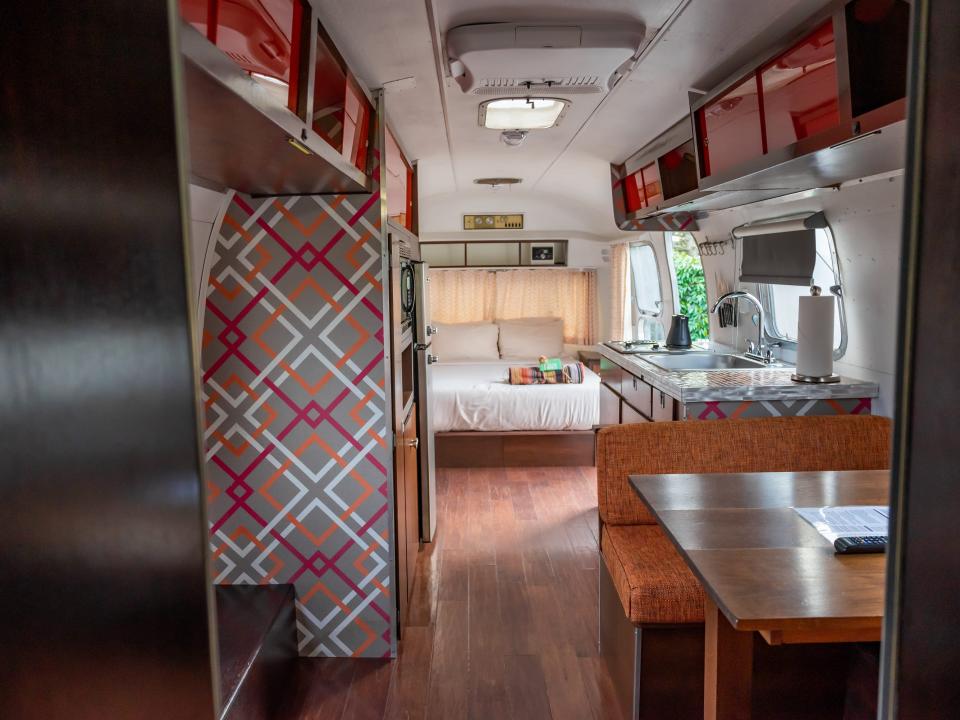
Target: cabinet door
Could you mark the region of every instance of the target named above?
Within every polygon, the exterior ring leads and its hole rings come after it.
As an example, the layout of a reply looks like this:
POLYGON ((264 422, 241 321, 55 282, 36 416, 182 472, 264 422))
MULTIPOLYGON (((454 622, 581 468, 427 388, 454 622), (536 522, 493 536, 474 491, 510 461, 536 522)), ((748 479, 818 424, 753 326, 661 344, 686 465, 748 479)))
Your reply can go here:
POLYGON ((675 400, 661 391, 653 389, 653 400, 652 413, 651 417, 653 421, 670 421, 674 420, 675 416, 674 408, 675 400))
POLYGON ((763 117, 768 152, 784 147, 840 124, 839 95, 836 65, 836 50, 832 20, 827 22, 760 70, 763 96, 763 117))
POLYGON ((624 400, 646 416, 650 418, 652 406, 652 387, 641 379, 631 375, 625 374, 623 381, 621 394, 624 400))
POLYGON ((601 383, 600 390, 600 425, 612 425, 620 423, 620 408, 621 402, 620 397, 607 386, 601 383))
POLYGON ((417 558, 420 547, 419 495, 418 472, 419 455, 416 428, 416 404, 414 403, 400 432, 395 451, 395 475, 396 479, 395 494, 396 520, 397 593, 401 624, 405 621, 409 602, 416 580, 417 558))
POLYGON ((394 453, 395 482, 394 487, 395 521, 395 553, 397 588, 395 592, 401 627, 404 624, 408 606, 408 590, 409 584, 406 544, 406 539, 408 532, 405 509, 407 504, 406 490, 405 463, 406 452, 404 435, 400 433, 394 453))
POLYGON ((722 173, 763 154, 765 150, 761 123, 758 76, 754 73, 720 97, 696 112, 696 127, 700 146, 701 160, 701 176, 706 177, 722 173))
POLYGON ((408 580, 407 594, 409 598, 412 594, 416 578, 417 558, 420 549, 419 484, 419 454, 416 424, 417 410, 414 402, 404 427, 404 449, 405 509, 405 524, 406 528, 405 545, 408 580))
POLYGON ((601 358, 600 375, 602 382, 615 392, 619 394, 622 390, 622 379, 625 374, 621 368, 604 357, 601 358))
POLYGON ((623 403, 621 408, 622 424, 636 424, 650 422, 649 418, 648 418, 626 403, 623 403))

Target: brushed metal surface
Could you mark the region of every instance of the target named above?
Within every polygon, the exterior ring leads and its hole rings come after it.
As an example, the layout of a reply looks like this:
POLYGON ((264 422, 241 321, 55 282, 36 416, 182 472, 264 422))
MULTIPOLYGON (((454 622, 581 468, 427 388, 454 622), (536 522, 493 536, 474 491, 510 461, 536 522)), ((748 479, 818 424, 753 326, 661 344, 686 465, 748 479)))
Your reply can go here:
POLYGON ((93 12, 88 3, 14 3, 4 8, 5 35, 0 54, 7 71, 0 79, 0 233, 0 433, 3 462, 0 471, 0 717, 21 720, 136 718, 143 720, 212 718, 217 701, 208 621, 210 588, 205 569, 206 533, 198 452, 197 412, 187 279, 185 184, 177 119, 178 59, 167 2, 132 3, 104 0, 93 12))

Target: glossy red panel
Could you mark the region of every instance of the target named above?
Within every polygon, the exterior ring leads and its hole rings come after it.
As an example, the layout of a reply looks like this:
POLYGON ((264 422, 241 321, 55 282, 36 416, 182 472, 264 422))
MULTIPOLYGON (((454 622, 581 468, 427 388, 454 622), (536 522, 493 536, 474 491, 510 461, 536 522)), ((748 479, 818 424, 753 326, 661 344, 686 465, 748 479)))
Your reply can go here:
POLYGON ((265 76, 285 85, 289 85, 292 62, 295 4, 298 0, 216 0, 213 20, 214 43, 245 70, 265 76))
POLYGON ((641 169, 641 173, 644 195, 647 206, 653 206, 663 201, 663 195, 659 172, 657 167, 657 163, 653 162, 641 169))
POLYGON ((699 139, 704 160, 703 165, 703 176, 719 174, 763 154, 764 149, 757 75, 751 76, 700 110, 698 114, 699 139))
POLYGON ((784 147, 838 125, 840 121, 836 64, 836 50, 832 21, 828 21, 761 70, 765 126, 768 151, 784 147))
POLYGON ((347 83, 344 116, 343 147, 342 152, 345 158, 362 171, 366 171, 367 154, 370 128, 373 112, 373 106, 364 94, 355 80, 351 76, 347 83))
POLYGON ((344 113, 347 90, 347 73, 336 50, 330 44, 325 35, 318 27, 318 32, 314 82, 313 129, 319 134, 332 146, 342 152, 344 148, 344 113))
POLYGON ((624 199, 627 213, 631 213, 646 207, 646 202, 642 187, 642 178, 640 172, 638 171, 624 178, 623 185, 624 199))
POLYGON ((408 229, 412 229, 412 194, 413 172, 389 127, 386 130, 386 160, 388 217, 408 229))
POLYGON ((208 33, 208 24, 211 2, 211 0, 180 0, 180 14, 183 19, 206 37, 208 33))

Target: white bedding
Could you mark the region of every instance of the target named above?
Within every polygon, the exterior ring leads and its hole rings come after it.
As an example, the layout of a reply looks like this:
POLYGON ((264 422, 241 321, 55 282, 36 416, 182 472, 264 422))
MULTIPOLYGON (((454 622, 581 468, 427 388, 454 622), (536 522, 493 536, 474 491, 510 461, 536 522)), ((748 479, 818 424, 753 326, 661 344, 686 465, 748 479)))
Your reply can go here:
POLYGON ((434 365, 431 385, 433 425, 435 432, 461 431, 568 430, 587 430, 599 423, 599 377, 587 368, 583 384, 529 385, 509 385, 508 368, 512 366, 536 365, 536 361, 501 360, 484 362, 441 363, 434 365))

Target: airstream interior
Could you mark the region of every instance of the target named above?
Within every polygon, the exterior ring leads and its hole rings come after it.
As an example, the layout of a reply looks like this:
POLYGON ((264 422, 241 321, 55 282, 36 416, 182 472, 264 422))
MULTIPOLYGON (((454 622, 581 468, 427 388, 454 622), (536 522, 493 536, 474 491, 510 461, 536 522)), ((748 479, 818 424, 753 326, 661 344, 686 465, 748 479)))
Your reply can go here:
POLYGON ((0 337, 4 462, 0 491, 1 718, 17 719, 266 719, 925 720, 960 717, 960 549, 956 469, 959 329, 954 314, 960 263, 956 133, 960 7, 954 0, 200 0, 82 3, 53 1, 5 7, 0 148, 0 337))

